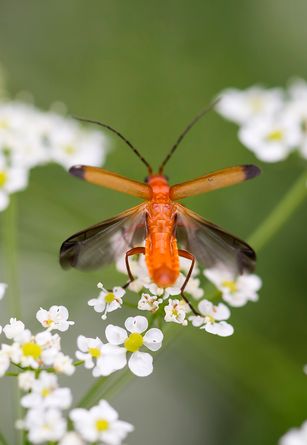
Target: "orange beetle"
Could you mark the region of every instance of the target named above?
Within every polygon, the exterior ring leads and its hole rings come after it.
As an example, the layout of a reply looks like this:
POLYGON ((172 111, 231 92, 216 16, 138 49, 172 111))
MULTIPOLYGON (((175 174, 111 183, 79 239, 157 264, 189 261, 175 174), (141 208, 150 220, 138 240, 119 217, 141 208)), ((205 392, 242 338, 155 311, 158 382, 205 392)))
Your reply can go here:
POLYGON ((70 173, 89 182, 141 198, 145 202, 110 219, 90 227, 75 234, 62 243, 60 254, 60 262, 63 268, 73 267, 83 270, 97 268, 118 259, 124 255, 129 279, 126 288, 134 279, 129 266, 129 257, 136 254, 144 254, 149 274, 153 282, 163 288, 173 285, 179 276, 179 256, 191 260, 191 266, 181 289, 181 294, 196 315, 197 313, 184 294, 184 290, 189 280, 196 260, 205 267, 223 266, 235 274, 253 270, 256 257, 255 252, 248 244, 206 220, 177 202, 181 199, 236 184, 259 175, 260 169, 253 165, 244 165, 228 168, 179 184, 170 186, 167 179, 163 174, 164 167, 188 131, 208 110, 208 108, 196 116, 179 137, 160 167, 158 173, 153 174, 151 167, 134 146, 120 133, 108 125, 99 122, 82 119, 84 121, 97 124, 112 131, 125 141, 147 167, 148 176, 144 184, 100 168, 80 165, 71 167, 70 173))

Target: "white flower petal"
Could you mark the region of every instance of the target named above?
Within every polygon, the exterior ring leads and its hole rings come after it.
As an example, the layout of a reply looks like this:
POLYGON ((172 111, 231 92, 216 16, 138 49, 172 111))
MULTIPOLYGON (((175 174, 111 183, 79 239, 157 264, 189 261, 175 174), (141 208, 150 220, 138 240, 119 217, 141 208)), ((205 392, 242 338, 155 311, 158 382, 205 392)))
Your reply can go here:
POLYGON ((119 345, 124 343, 128 336, 127 337, 127 332, 122 328, 111 324, 106 327, 105 334, 108 341, 110 343, 113 345, 119 345))
POLYGON ((144 345, 149 349, 152 351, 156 351, 160 349, 162 344, 163 338, 163 334, 161 330, 156 328, 150 328, 146 333, 143 338, 144 345))
POLYGON ((153 359, 151 355, 147 353, 139 352, 134 352, 131 356, 128 362, 128 365, 131 371, 136 375, 140 377, 144 377, 149 375, 152 373, 153 369, 153 359))
POLYGON ((222 321, 218 323, 208 323, 201 327, 201 329, 204 329, 209 333, 224 337, 232 335, 234 331, 234 329, 229 323, 222 321))
POLYGON ((145 317, 141 316, 137 316, 135 317, 130 317, 126 319, 125 324, 126 329, 130 332, 135 333, 141 333, 145 331, 148 327, 148 321, 145 317))

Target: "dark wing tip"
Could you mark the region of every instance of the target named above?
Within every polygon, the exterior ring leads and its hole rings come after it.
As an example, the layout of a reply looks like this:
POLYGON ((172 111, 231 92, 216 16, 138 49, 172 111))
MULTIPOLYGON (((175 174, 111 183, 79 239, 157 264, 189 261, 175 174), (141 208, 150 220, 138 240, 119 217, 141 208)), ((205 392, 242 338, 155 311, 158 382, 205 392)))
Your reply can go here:
POLYGON ((256 264, 256 254, 255 252, 248 244, 244 243, 244 244, 240 249, 238 252, 238 259, 239 269, 240 273, 248 272, 250 273, 254 271, 256 264))
POLYGON ((246 181, 260 175, 261 171, 261 169, 255 165, 249 164, 251 165, 244 165, 243 167, 246 181))
POLYGON ((85 171, 85 167, 82 165, 74 165, 76 166, 72 166, 69 170, 69 173, 74 176, 78 177, 82 179, 84 179, 85 171))
POLYGON ((59 260, 60 264, 63 269, 68 269, 72 267, 75 267, 76 263, 77 255, 76 248, 76 244, 72 244, 65 241, 62 245, 60 249, 60 255, 59 260))

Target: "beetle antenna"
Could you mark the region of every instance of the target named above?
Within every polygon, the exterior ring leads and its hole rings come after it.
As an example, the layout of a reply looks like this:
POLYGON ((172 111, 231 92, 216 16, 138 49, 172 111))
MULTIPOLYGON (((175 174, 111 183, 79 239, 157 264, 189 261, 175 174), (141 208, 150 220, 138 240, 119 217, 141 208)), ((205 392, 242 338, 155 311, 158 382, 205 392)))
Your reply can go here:
POLYGON ((96 124, 111 131, 121 138, 132 150, 138 157, 146 166, 148 170, 149 174, 152 174, 152 168, 150 165, 140 153, 133 145, 130 141, 123 136, 120 132, 109 125, 103 123, 99 121, 82 118, 78 117, 74 117, 77 119, 82 122, 96 124))
POLYGON ((179 145, 180 143, 192 127, 205 115, 214 108, 214 107, 218 102, 220 99, 218 98, 207 107, 197 114, 184 130, 180 135, 175 143, 163 161, 159 168, 159 172, 161 175, 166 164, 172 156, 179 145))

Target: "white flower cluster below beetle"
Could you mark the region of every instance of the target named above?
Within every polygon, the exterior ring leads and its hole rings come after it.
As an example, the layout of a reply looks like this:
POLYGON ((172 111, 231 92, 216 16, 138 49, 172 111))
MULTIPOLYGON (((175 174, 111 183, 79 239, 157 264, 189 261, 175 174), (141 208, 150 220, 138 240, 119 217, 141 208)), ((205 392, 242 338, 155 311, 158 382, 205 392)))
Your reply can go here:
POLYGON ((291 82, 287 89, 276 88, 268 89, 258 86, 254 86, 245 90, 229 89, 222 91, 219 96, 220 100, 216 106, 216 110, 225 118, 237 123, 240 127, 238 136, 241 143, 254 153, 256 157, 265 162, 277 162, 286 159, 290 153, 297 149, 303 157, 307 159, 307 83, 300 78, 291 82))
MULTIPOLYGON (((164 289, 160 288, 150 280, 143 255, 131 260, 131 270, 135 279, 128 288, 133 292, 138 293, 142 292, 136 307, 142 311, 148 311, 154 314, 162 307, 164 312, 164 321, 171 322, 187 326, 189 321, 195 326, 209 333, 225 337, 231 335, 234 331, 233 327, 226 321, 230 316, 230 308, 223 303, 213 304, 208 298, 202 299, 204 292, 201 286, 204 276, 215 286, 217 295, 212 296, 221 299, 231 307, 242 307, 250 301, 256 302, 258 298, 258 292, 262 285, 261 279, 256 274, 245 274, 236 276, 228 270, 221 266, 210 269, 205 269, 202 273, 196 263, 193 272, 184 292, 193 308, 181 297, 181 288, 191 263, 186 260, 180 262, 181 273, 174 286, 164 289), (199 315, 191 314, 196 302, 199 301, 198 308, 199 315)), ((117 267, 120 272, 127 273, 124 262, 119 260, 117 267)), ((108 311, 105 301, 103 301, 99 312, 108 311)), ((91 300, 91 305, 97 304, 98 300, 91 300)), ((102 299, 108 294, 104 289, 102 299)), ((117 303, 117 308, 124 302, 117 303)))

